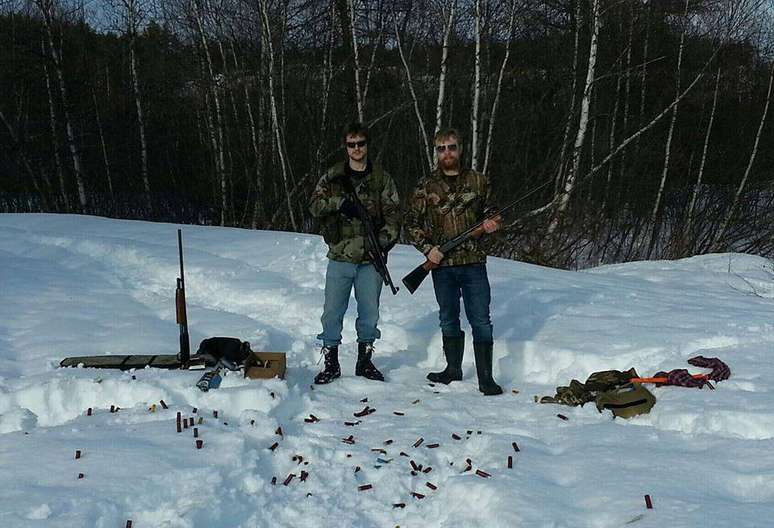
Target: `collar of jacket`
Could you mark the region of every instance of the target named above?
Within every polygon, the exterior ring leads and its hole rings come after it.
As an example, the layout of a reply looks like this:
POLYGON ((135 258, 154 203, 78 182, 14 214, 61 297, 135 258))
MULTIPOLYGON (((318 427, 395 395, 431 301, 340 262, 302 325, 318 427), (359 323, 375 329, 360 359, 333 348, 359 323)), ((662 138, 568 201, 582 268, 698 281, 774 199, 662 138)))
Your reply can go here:
MULTIPOLYGON (((364 179, 373 172, 373 165, 370 159, 367 159, 366 167, 364 171, 359 171, 358 178, 360 180, 364 179)), ((347 177, 352 178, 355 173, 352 169, 348 161, 344 162, 343 172, 347 177)))

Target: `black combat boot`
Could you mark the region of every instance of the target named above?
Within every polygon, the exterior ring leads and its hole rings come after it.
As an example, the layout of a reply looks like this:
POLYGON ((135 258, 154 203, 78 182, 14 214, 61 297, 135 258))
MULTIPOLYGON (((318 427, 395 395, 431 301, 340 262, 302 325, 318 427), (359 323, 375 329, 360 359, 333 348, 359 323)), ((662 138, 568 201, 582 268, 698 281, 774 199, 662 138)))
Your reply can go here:
POLYGON ((358 376, 362 376, 372 380, 384 381, 384 377, 380 371, 374 366, 371 360, 373 354, 374 348, 372 343, 362 343, 358 343, 358 358, 357 358, 355 374, 358 376))
POLYGON ((440 372, 432 372, 427 375, 427 379, 433 382, 447 384, 453 381, 460 381, 462 378, 462 371, 461 366, 463 357, 465 336, 464 333, 458 337, 451 337, 443 336, 443 349, 447 364, 446 368, 440 372))
POLYGON ((338 357, 338 346, 329 346, 331 347, 322 346, 321 353, 324 357, 324 369, 315 376, 314 381, 315 384, 326 384, 341 376, 341 372, 338 357))
POLYGON ((503 393, 502 388, 493 380, 492 373, 493 347, 493 343, 478 343, 474 342, 474 350, 476 367, 479 384, 479 390, 485 395, 498 395, 503 393))

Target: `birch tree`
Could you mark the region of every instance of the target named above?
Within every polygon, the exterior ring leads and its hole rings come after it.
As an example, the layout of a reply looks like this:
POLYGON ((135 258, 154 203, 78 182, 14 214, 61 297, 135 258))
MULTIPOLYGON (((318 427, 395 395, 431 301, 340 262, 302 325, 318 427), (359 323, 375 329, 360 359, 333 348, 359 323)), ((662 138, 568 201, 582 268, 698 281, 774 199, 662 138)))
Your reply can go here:
POLYGON ((449 40, 453 30, 454 25, 457 0, 452 0, 448 7, 448 16, 443 8, 441 12, 444 22, 440 69, 438 87, 438 95, 436 105, 436 122, 433 137, 437 134, 442 126, 443 109, 445 99, 449 49, 449 40))
POLYGON ((691 198, 686 214, 686 222, 683 231, 683 239, 686 243, 689 240, 690 234, 693 227, 695 208, 699 191, 701 187, 710 139, 716 112, 721 76, 721 68, 718 67, 710 116, 704 141, 702 155, 696 181, 693 187, 691 198))
POLYGON ((419 102, 414 88, 410 68, 406 56, 399 29, 397 24, 397 20, 393 20, 396 43, 406 76, 407 85, 410 92, 414 107, 415 114, 418 124, 421 137, 423 141, 424 150, 423 152, 426 158, 427 166, 431 171, 433 168, 433 158, 428 140, 426 129, 419 106, 419 102))
MULTIPOLYGON (((54 167, 59 185, 59 195, 66 212, 71 212, 71 207, 70 200, 65 179, 63 167, 60 155, 58 124, 50 76, 47 64, 44 60, 43 65, 43 70, 47 96, 49 115, 49 131, 51 136, 52 154, 54 162, 54 167)), ((46 56, 46 50, 45 43, 41 41, 41 50, 43 55, 46 56)))
MULTIPOLYGON (((650 258, 658 240, 661 222, 659 214, 665 186, 669 170, 672 141, 678 113, 678 104, 674 104, 672 111, 672 115, 665 145, 664 161, 660 183, 650 218, 650 222, 652 233, 647 252, 647 258, 650 258)), ((682 62, 687 28, 689 24, 688 17, 689 4, 690 0, 686 0, 685 3, 683 27, 681 34, 676 71, 676 83, 675 100, 679 96, 681 89, 681 84, 682 62)))
POLYGON ((589 55, 586 80, 581 105, 580 119, 572 154, 572 164, 561 193, 558 197, 554 213, 547 230, 548 235, 553 234, 558 227, 561 217, 565 212, 568 206, 570 197, 574 190, 577 176, 580 170, 581 155, 585 140, 589 117, 589 108, 592 95, 597 56, 600 25, 600 0, 591 0, 591 13, 590 13, 592 28, 589 47, 589 55))
POLYGON ((743 176, 737 188, 733 201, 726 214, 714 238, 712 249, 716 251, 720 250, 727 230, 744 190, 757 156, 760 141, 769 110, 772 92, 772 86, 774 83, 774 62, 770 67, 770 71, 767 94, 764 107, 751 153, 743 176))
POLYGON ((259 0, 261 15, 261 27, 263 39, 263 44, 267 50, 267 71, 268 93, 273 131, 275 140, 275 144, 279 158, 288 211, 292 228, 296 230, 298 229, 292 204, 287 165, 284 146, 280 124, 275 91, 275 82, 274 77, 275 73, 274 58, 270 21, 268 11, 267 0, 259 0))
POLYGON ((356 26, 355 0, 347 0, 349 15, 349 29, 351 32, 351 37, 354 67, 355 95, 359 122, 364 123, 365 119, 364 115, 363 92, 361 89, 360 70, 359 49, 356 26))
POLYGON ((572 126, 575 121, 575 112, 577 85, 579 48, 580 46, 579 40, 580 34, 582 0, 575 0, 575 15, 573 56, 571 74, 572 78, 571 89, 571 99, 566 119, 560 153, 557 173, 555 181, 554 191, 555 195, 559 195, 559 190, 564 181, 565 169, 565 158, 572 126))
POLYGON ((204 27, 204 13, 202 9, 201 0, 191 0, 191 12, 194 18, 199 45, 203 56, 203 64, 206 68, 205 73, 206 86, 208 87, 206 100, 211 96, 214 106, 214 121, 210 116, 209 110, 207 114, 210 140, 215 160, 216 175, 220 185, 220 204, 221 208, 220 225, 225 227, 228 208, 227 195, 227 180, 224 150, 224 130, 222 108, 218 86, 218 81, 216 77, 204 27))
POLYGON ((106 180, 111 200, 115 198, 112 180, 111 169, 103 127, 96 95, 96 91, 92 88, 92 99, 94 107, 97 127, 100 139, 101 150, 103 157, 103 162, 105 169, 106 180))
POLYGON ((142 93, 138 71, 138 62, 136 48, 138 30, 145 19, 145 3, 141 0, 111 0, 109 4, 118 18, 118 26, 124 33, 128 41, 130 73, 136 114, 138 137, 140 144, 140 169, 147 209, 152 211, 151 192, 148 165, 148 150, 142 93))
POLYGON ((509 60, 511 49, 511 42, 513 38, 515 16, 516 12, 516 7, 515 0, 511 1, 511 10, 509 23, 507 33, 507 37, 505 53, 500 69, 495 94, 492 105, 486 142, 485 145, 485 154, 483 168, 483 172, 486 173, 489 165, 494 128, 504 75, 509 60))
POLYGON ((474 62, 474 72, 473 91, 471 114, 471 165, 474 170, 478 170, 479 141, 478 140, 479 132, 478 128, 479 124, 479 106, 481 94, 481 59, 482 7, 481 3, 485 0, 474 0, 474 37, 475 41, 474 62))
POLYGON ((35 0, 35 4, 41 14, 48 46, 47 50, 56 74, 64 119, 64 125, 76 183, 81 211, 86 211, 88 207, 81 157, 75 139, 76 135, 69 108, 69 102, 64 77, 61 52, 55 46, 54 32, 53 27, 56 17, 57 4, 56 0, 35 0))

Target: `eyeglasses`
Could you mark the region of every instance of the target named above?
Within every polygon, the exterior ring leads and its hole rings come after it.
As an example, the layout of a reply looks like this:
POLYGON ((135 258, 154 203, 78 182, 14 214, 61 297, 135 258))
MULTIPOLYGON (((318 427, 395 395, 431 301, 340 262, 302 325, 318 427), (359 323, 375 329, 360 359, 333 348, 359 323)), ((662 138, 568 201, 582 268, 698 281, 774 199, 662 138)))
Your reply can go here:
POLYGON ((446 145, 440 144, 442 145, 436 145, 436 150, 438 153, 442 153, 446 151, 447 150, 451 152, 455 152, 458 148, 458 144, 450 144, 446 145))
POLYGON ((365 147, 367 144, 367 140, 360 140, 362 141, 350 142, 346 142, 346 146, 351 149, 354 149, 358 147, 361 148, 365 147))

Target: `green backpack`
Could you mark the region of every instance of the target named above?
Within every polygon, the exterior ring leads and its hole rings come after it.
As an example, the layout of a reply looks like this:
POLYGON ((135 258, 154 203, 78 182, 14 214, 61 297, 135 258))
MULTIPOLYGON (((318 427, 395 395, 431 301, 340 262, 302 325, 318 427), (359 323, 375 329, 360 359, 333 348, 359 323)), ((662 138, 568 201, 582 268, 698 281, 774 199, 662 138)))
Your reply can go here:
POLYGON ((656 401, 655 396, 643 386, 638 383, 631 383, 615 389, 598 393, 595 400, 596 406, 600 413, 606 409, 610 410, 614 416, 624 418, 630 418, 637 415, 649 413, 656 401))

